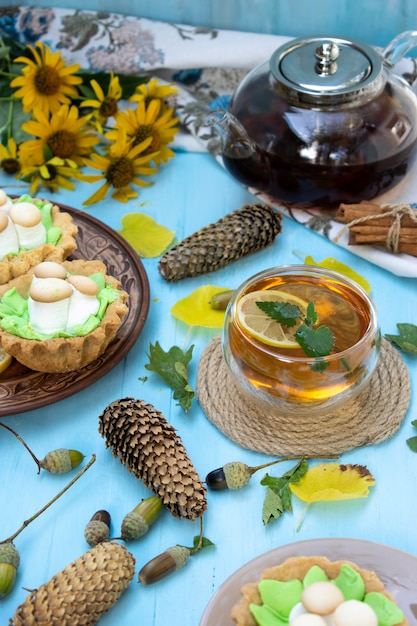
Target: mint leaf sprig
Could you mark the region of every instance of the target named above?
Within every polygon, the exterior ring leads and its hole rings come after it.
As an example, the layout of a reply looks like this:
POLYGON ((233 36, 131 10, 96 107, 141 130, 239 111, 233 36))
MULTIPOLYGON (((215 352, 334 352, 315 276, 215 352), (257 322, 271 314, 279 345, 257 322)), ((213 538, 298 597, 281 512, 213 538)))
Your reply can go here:
MULTIPOLYGON (((318 322, 318 315, 313 302, 309 302, 307 308, 305 317, 298 306, 284 301, 272 301, 268 302, 256 302, 256 305, 267 315, 280 324, 289 328, 294 326, 302 319, 293 337, 299 344, 306 356, 318 359, 329 355, 334 347, 335 342, 335 338, 331 330, 325 325, 316 326, 318 322)), ((329 366, 328 362, 319 360, 311 366, 314 371, 322 372, 329 366)))

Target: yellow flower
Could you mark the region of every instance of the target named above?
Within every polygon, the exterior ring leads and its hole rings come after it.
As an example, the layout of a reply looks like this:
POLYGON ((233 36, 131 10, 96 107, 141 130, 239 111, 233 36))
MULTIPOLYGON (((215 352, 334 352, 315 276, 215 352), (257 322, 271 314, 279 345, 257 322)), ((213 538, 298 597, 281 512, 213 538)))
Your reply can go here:
POLYGON ((110 117, 117 118, 119 112, 118 107, 118 102, 122 96, 122 88, 121 88, 118 76, 114 76, 113 72, 110 72, 110 79, 107 94, 105 94, 99 83, 94 79, 89 82, 96 96, 96 99, 87 99, 81 102, 80 106, 93 108, 94 112, 89 116, 94 122, 97 129, 100 133, 104 132, 102 126, 110 117))
POLYGON ((145 101, 140 101, 135 109, 128 108, 126 111, 120 113, 115 128, 106 134, 106 138, 113 141, 119 129, 123 128, 134 146, 148 138, 152 139, 149 144, 148 152, 156 153, 153 159, 157 166, 175 156, 175 153, 166 145, 172 142, 174 137, 178 130, 175 126, 178 122, 178 118, 173 116, 173 109, 168 109, 160 115, 161 109, 161 100, 153 98, 147 106, 145 101))
POLYGON ((44 187, 53 192, 57 191, 61 188, 70 190, 74 190, 75 186, 71 179, 81 180, 81 172, 79 172, 75 163, 71 166, 67 164, 64 160, 54 156, 53 158, 36 165, 23 165, 20 175, 20 178, 30 182, 30 193, 34 195, 39 187, 44 187))
POLYGON ((76 106, 63 105, 58 112, 52 114, 48 117, 39 109, 35 108, 33 112, 33 118, 22 125, 22 129, 29 134, 38 138, 21 143, 20 149, 21 159, 33 165, 43 163, 46 155, 51 158, 55 156, 61 158, 68 164, 75 163, 79 166, 84 166, 86 157, 91 154, 92 147, 98 144, 99 138, 96 134, 87 130, 88 118, 84 117, 79 118, 79 112, 76 106))
POLYGON ((89 197, 83 204, 90 205, 105 198, 110 188, 114 189, 111 197, 121 202, 127 202, 130 198, 134 198, 139 195, 130 185, 147 186, 151 183, 138 178, 139 174, 147 176, 156 173, 157 169, 149 166, 149 162, 155 157, 154 153, 146 153, 152 141, 151 136, 133 147, 128 140, 125 132, 122 128, 114 137, 114 143, 108 147, 107 153, 102 155, 94 153, 86 164, 93 168, 102 172, 100 175, 84 175, 83 180, 89 182, 105 181, 98 190, 89 197))
POLYGON ((135 92, 128 101, 133 102, 138 102, 145 101, 145 104, 149 104, 152 99, 159 99, 162 101, 161 106, 162 110, 165 110, 165 100, 169 100, 173 96, 178 93, 178 89, 174 87, 172 83, 167 85, 160 85, 157 79, 152 79, 146 83, 137 86, 135 92))
POLYGON ((70 103, 70 97, 79 94, 75 86, 82 83, 82 78, 74 75, 80 68, 77 64, 66 66, 59 52, 53 53, 47 45, 40 42, 36 42, 37 51, 33 46, 28 46, 35 60, 23 56, 15 59, 15 63, 23 63, 27 65, 22 71, 22 75, 12 80, 10 84, 12 88, 21 87, 13 95, 17 98, 21 98, 24 112, 29 112, 35 107, 39 108, 46 114, 58 111, 61 105, 70 103))
POLYGON ((18 156, 17 146, 15 141, 12 137, 8 139, 7 146, 0 144, 0 168, 7 174, 12 175, 16 174, 20 171, 21 167, 18 156))

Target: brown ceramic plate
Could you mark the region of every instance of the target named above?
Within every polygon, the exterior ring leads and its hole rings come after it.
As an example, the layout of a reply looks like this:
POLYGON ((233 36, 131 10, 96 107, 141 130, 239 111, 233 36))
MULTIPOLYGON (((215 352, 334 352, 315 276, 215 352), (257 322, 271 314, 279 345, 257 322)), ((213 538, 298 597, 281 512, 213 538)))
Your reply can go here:
POLYGON ((391 593, 411 624, 415 624, 417 617, 417 557, 405 552, 384 545, 363 540, 336 538, 304 541, 286 545, 272 550, 257 557, 239 569, 227 579, 215 593, 207 606, 200 622, 200 626, 235 626, 230 616, 232 606, 241 600, 240 588, 246 583, 259 580, 264 569, 283 562, 286 558, 296 556, 324 556, 332 560, 351 560, 363 568, 375 571, 387 590, 391 593))
POLYGON ((102 356, 84 368, 73 372, 61 374, 48 374, 32 371, 15 361, 0 376, 0 417, 39 408, 70 396, 98 380, 120 362, 133 346, 143 327, 148 313, 150 294, 147 274, 139 258, 127 242, 108 226, 96 219, 78 210, 59 204, 61 209, 71 214, 78 228, 77 248, 69 259, 98 259, 106 263, 108 274, 119 279, 124 289, 129 295, 128 305, 129 311, 115 339, 102 356))

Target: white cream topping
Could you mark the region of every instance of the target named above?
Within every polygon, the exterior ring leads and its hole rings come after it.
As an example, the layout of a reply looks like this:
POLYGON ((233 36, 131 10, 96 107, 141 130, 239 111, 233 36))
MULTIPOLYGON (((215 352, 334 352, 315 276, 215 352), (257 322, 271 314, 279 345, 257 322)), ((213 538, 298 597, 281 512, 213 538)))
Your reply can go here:
POLYGON ((7 195, 4 190, 0 190, 0 212, 7 214, 5 215, 9 214, 9 212, 13 204, 11 200, 7 195))
POLYGON ((289 615, 289 626, 378 626, 378 619, 373 609, 365 603, 357 600, 348 600, 341 603, 337 606, 333 613, 326 615, 319 615, 316 613, 311 613, 305 608, 301 602, 294 606, 289 615))
POLYGON ((17 232, 20 248, 27 249, 32 249, 40 246, 45 244, 47 238, 46 234, 46 230, 42 222, 40 222, 33 226, 28 227, 17 224, 15 224, 15 228, 17 232))
POLYGON ((5 214, 0 214, 0 223, 1 221, 0 230, 0 260, 8 254, 13 253, 18 253, 19 249, 19 245, 17 233, 13 224, 9 217, 5 214))
POLYGON ((74 329, 74 327, 85 322, 90 315, 95 315, 99 308, 99 300, 94 294, 93 296, 85 295, 73 287, 73 294, 71 295, 68 313, 67 327, 67 331, 70 332, 74 329))
POLYGON ((30 323, 35 331, 44 334, 50 334, 65 331, 68 315, 69 304, 72 293, 72 287, 64 280, 52 277, 39 280, 32 284, 30 290, 28 300, 28 308, 30 323))
POLYGON ((42 334, 51 334, 65 331, 67 322, 69 304, 70 298, 54 302, 42 302, 36 301, 29 297, 28 304, 30 323, 34 330, 42 334))

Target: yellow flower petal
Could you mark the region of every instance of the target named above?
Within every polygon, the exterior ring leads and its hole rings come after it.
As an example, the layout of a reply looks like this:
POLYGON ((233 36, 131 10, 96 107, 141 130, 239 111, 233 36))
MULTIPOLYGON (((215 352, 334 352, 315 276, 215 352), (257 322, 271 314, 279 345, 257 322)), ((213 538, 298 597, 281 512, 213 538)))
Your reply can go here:
POLYGON ((306 472, 301 478, 299 482, 294 482, 289 485, 292 493, 302 500, 309 503, 324 501, 333 501, 368 497, 369 492, 369 488, 375 484, 375 479, 366 467, 361 465, 343 465, 335 463, 325 463, 313 467, 306 472))
POLYGON ((173 240, 175 233, 160 225, 151 217, 140 213, 131 213, 122 216, 122 229, 118 232, 130 243, 140 257, 147 258, 157 257, 166 250, 173 240))
POLYGON ((228 287, 220 287, 212 285, 207 285, 198 288, 185 298, 178 301, 170 310, 171 314, 177 319, 191 326, 197 326, 220 329, 223 327, 225 311, 213 309, 209 303, 211 298, 216 294, 228 290, 228 287))

